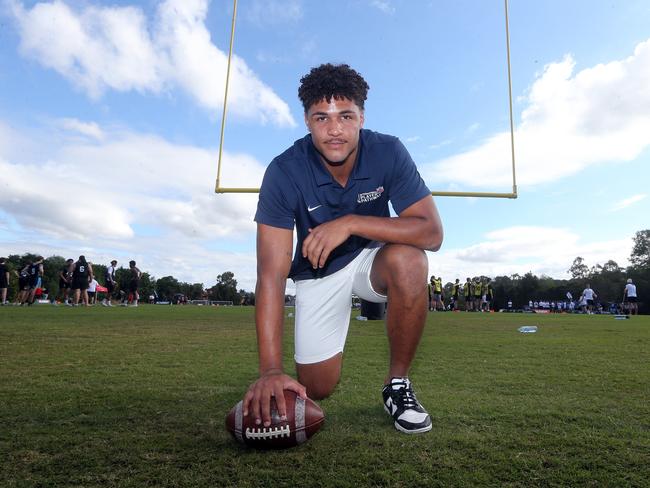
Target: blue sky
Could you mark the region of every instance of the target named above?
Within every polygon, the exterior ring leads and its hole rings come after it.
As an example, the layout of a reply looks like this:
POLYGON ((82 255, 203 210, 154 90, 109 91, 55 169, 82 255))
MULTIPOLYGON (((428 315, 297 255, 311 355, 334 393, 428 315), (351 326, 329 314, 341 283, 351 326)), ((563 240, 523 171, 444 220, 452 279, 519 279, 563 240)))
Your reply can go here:
MULTIPOLYGON (((231 269, 243 288, 253 289, 255 280, 254 215, 257 195, 214 195, 221 114, 232 5, 230 0, 99 1, 85 0, 32 1, 0 0, 0 254, 31 252, 75 257, 83 252, 96 263, 134 259, 157 278, 171 274, 184 281, 213 284, 217 275, 231 269)), ((589 267, 612 259, 626 266, 634 232, 648 227, 650 208, 650 5, 647 1, 606 2, 512 1, 510 15, 518 200, 437 197, 446 237, 441 251, 429 254, 430 272, 447 280, 480 274, 494 275, 531 272, 562 278, 576 256, 583 256, 589 267)), ((508 192, 511 187, 503 2, 499 0, 357 0, 322 2, 303 0, 239 0, 222 183, 227 186, 257 186, 269 161, 306 132, 297 95, 298 79, 321 62, 347 62, 364 75, 371 87, 366 107, 366 127, 402 138, 431 190, 487 191, 508 192)))

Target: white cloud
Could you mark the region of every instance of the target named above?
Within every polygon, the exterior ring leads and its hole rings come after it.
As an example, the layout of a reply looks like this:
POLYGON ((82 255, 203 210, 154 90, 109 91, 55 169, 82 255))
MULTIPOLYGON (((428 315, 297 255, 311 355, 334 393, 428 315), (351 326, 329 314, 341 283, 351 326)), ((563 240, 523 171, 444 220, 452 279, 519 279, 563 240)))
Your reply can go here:
MULTIPOLYGON (((95 263, 105 263, 116 257, 122 264, 133 258, 156 277, 172 275, 182 280, 213 285, 217 274, 227 270, 233 271, 242 288, 253 290, 255 283, 255 254, 251 247, 255 229, 253 219, 258 195, 231 194, 219 195, 214 193, 217 150, 170 143, 158 136, 104 128, 93 122, 70 119, 65 123, 47 124, 40 130, 13 129, 0 120, 0 249, 0 254, 36 252, 46 255, 77 256, 83 252, 95 263), (79 128, 93 128, 104 137, 70 137, 59 130, 65 125, 77 135, 79 128), (21 133, 26 137, 12 138, 21 133)), ((265 167, 248 155, 225 152, 222 178, 225 186, 260 186, 265 167)))
POLYGON ((134 236, 130 224, 131 218, 128 212, 111 203, 106 192, 100 188, 89 188, 77 179, 72 168, 63 168, 54 161, 49 161, 40 166, 28 164, 12 164, 0 158, 0 172, 3 176, 3 190, 0 196, 0 208, 23 225, 59 239, 83 239, 91 236, 121 238, 128 238, 134 236))
MULTIPOLYGON (((49 3, 40 2, 27 10, 20 1, 11 0, 10 4, 21 37, 21 51, 46 67, 56 71, 95 100, 108 90, 159 94, 177 87, 185 91, 201 106, 215 113, 223 106, 227 55, 213 44, 205 23, 208 9, 208 0, 166 0, 159 4, 155 18, 148 19, 139 7, 97 7, 92 5, 76 10, 60 0, 49 3)), ((231 78, 230 109, 234 115, 282 126, 296 126, 288 105, 260 80, 241 58, 234 55, 231 78)))
MULTIPOLYGON (((634 160, 650 143, 650 47, 650 39, 636 46, 632 56, 625 59, 595 66, 575 73, 575 61, 568 55, 561 61, 549 64, 533 84, 524 100, 525 106, 515 134, 517 177, 519 185, 531 185, 553 181, 573 175, 592 165, 610 162, 622 162, 634 160)), ((510 132, 501 132, 483 140, 476 148, 422 167, 421 172, 426 179, 444 183, 454 182, 475 187, 493 187, 511 184, 510 132)))
POLYGON ((247 7, 244 15, 246 19, 260 26, 265 25, 276 26, 282 24, 299 22, 302 19, 304 14, 301 1, 297 0, 253 0, 247 7))
POLYGON ((86 7, 82 12, 76 13, 62 1, 56 0, 51 3, 38 3, 30 10, 25 10, 21 3, 13 2, 13 11, 19 27, 21 38, 21 50, 47 67, 55 70, 95 98, 99 97, 107 88, 123 91, 135 90, 159 92, 163 84, 162 71, 164 67, 149 36, 144 15, 139 9, 132 7, 86 7))
POLYGON ((647 194, 637 194, 619 201, 611 207, 610 212, 614 212, 622 210, 634 204, 647 198, 647 194))
POLYGON ((392 14, 395 13, 395 8, 391 3, 389 0, 372 0, 370 3, 371 6, 376 8, 384 13, 388 14, 392 14))
MULTIPOLYGON (((133 237, 135 226, 144 225, 157 228, 164 232, 202 239, 243 235, 254 230, 253 216, 257 199, 248 195, 214 195, 213 191, 216 174, 216 150, 172 144, 157 136, 104 130, 97 127, 105 136, 103 140, 69 139, 48 135, 34 135, 33 149, 27 145, 22 148, 33 160, 21 159, 11 147, 0 153, 0 172, 3 176, 0 209, 10 215, 21 225, 60 239, 128 239, 133 237), (49 154, 44 161, 41 154, 49 154)), ((223 178, 225 186, 259 186, 264 170, 262 165, 249 156, 225 153, 223 178)), ((92 123, 79 123, 93 127, 92 123)))
POLYGON ((576 256, 581 256, 589 266, 602 264, 611 259, 625 267, 632 245, 631 235, 623 238, 586 244, 581 241, 580 236, 564 228, 525 226, 517 226, 492 231, 486 234, 484 241, 464 248, 448 250, 443 247, 438 253, 429 253, 430 273, 436 275, 440 274, 447 280, 483 275, 494 277, 500 275, 522 274, 530 271, 539 276, 543 274, 557 278, 568 278, 567 271, 576 256))
POLYGON ((422 138, 419 136, 410 136, 405 138, 405 142, 410 143, 416 142, 420 140, 422 138))
POLYGON ((90 123, 70 118, 65 118, 60 120, 60 124, 63 129, 77 133, 98 140, 102 140, 104 137, 104 133, 98 124, 92 122, 90 123))

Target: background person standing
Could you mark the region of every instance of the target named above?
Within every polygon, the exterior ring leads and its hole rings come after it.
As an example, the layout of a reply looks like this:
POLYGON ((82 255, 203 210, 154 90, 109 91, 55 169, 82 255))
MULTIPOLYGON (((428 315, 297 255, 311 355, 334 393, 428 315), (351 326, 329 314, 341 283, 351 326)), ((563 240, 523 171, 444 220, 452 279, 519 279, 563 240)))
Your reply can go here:
MULTIPOLYGON (((96 302, 96 293, 97 287, 99 284, 95 278, 96 277, 92 276, 89 283, 87 292, 88 294, 88 298, 89 304, 94 305, 96 302)), ((89 263, 90 267, 93 263, 89 263)))
POLYGON ((136 267, 136 261, 132 260, 129 263, 130 270, 129 291, 129 301, 132 306, 137 307, 138 305, 139 295, 138 291, 140 279, 142 274, 140 270, 136 267))
POLYGON ((453 285, 452 289, 451 306, 451 310, 457 312, 458 308, 460 289, 461 286, 458 278, 456 278, 455 282, 453 285))
POLYGON ((107 289, 106 296, 101 302, 103 306, 112 306, 111 302, 111 298, 114 292, 116 283, 115 280, 115 268, 117 264, 117 260, 112 260, 109 267, 107 267, 105 277, 105 285, 107 289))
POLYGON ((70 298, 69 296, 72 285, 72 273, 74 261, 73 259, 67 259, 64 266, 61 269, 59 273, 59 289, 62 294, 62 302, 66 305, 71 305, 69 302, 70 298))
POLYGON ((623 300, 625 309, 628 314, 637 315, 638 313, 637 294, 636 285, 634 285, 632 279, 628 278, 624 290, 624 298, 623 300))
POLYGON ((472 287, 471 280, 468 276, 465 283, 463 286, 463 293, 465 301, 465 311, 471 311, 472 309, 472 287))
POLYGON ((7 296, 8 286, 10 278, 10 272, 8 267, 6 263, 6 258, 0 256, 0 305, 5 305, 7 296))
POLYGON ((26 299, 27 305, 32 305, 34 302, 37 289, 41 287, 42 279, 44 273, 44 269, 43 265, 44 259, 42 256, 38 256, 28 267, 29 290, 26 299))
POLYGON ((593 289, 592 290, 589 283, 588 283, 582 293, 581 302, 584 300, 586 308, 588 314, 593 314, 594 301, 597 296, 593 289))
POLYGON ((444 311, 444 305, 442 299, 443 288, 442 287, 442 279, 440 275, 435 280, 434 284, 434 288, 435 310, 444 311))
POLYGON ((90 282, 93 278, 92 266, 86 261, 85 256, 81 255, 78 260, 74 265, 72 280, 72 287, 74 291, 74 306, 78 306, 80 298, 85 306, 88 306, 88 301, 89 297, 87 292, 90 282))

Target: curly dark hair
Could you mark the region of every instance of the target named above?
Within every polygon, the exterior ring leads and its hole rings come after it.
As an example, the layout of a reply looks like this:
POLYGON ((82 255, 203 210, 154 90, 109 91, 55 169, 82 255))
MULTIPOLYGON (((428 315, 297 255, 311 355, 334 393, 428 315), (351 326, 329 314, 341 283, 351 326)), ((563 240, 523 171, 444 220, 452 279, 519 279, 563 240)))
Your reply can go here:
POLYGON ((363 110, 369 86, 362 76, 356 71, 346 64, 335 65, 328 63, 311 69, 309 73, 301 78, 298 94, 306 113, 313 104, 325 99, 328 103, 333 98, 347 98, 353 101, 359 108, 363 110))

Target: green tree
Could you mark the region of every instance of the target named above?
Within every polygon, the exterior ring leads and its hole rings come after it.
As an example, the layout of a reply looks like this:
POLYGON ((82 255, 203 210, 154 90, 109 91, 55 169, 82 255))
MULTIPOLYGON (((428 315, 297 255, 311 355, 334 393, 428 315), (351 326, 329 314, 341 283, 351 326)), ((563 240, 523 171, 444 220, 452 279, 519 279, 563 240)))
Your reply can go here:
POLYGON ((530 272, 528 272, 519 280, 517 288, 515 291, 515 296, 513 299, 513 305, 517 308, 522 307, 532 299, 534 300, 539 298, 539 278, 530 272))
POLYGON ((65 258, 58 256, 53 256, 46 258, 43 264, 44 267, 43 286, 48 292, 49 299, 54 299, 59 293, 59 274, 65 265, 65 258))
POLYGON ((162 300, 169 301, 173 299, 174 294, 181 292, 181 285, 175 277, 171 276, 166 276, 156 280, 155 286, 158 296, 162 300))
POLYGON ((148 297, 154 294, 156 280, 147 272, 142 272, 139 284, 139 288, 138 292, 141 300, 145 301, 148 300, 148 297))
POLYGON ((496 276, 492 283, 495 297, 493 305, 494 310, 506 309, 508 299, 512 299, 514 295, 514 289, 513 280, 507 276, 496 276))
POLYGON ((588 266, 584 263, 584 259, 578 255, 574 260, 571 266, 568 270, 568 272, 571 276, 572 279, 586 279, 589 275, 589 270, 588 266))
POLYGON ((597 300, 605 307, 613 302, 620 302, 622 299, 622 292, 625 282, 625 275, 622 269, 614 260, 608 260, 604 265, 596 264, 591 270, 588 277, 575 282, 576 285, 581 285, 577 288, 581 291, 588 282, 598 295, 597 300))
POLYGON ((94 277, 98 282, 99 283, 104 286, 106 285, 106 274, 107 266, 103 264, 93 263, 92 264, 94 277))
POLYGON ((185 294, 188 300, 199 300, 203 299, 204 293, 204 288, 202 283, 196 283, 192 284, 188 283, 181 283, 181 293, 185 294))
POLYGON ((231 301, 235 304, 239 304, 240 300, 239 294, 237 291, 237 282, 234 277, 234 272, 227 271, 217 276, 217 283, 210 290, 210 297, 212 300, 225 301, 231 301))
POLYGON ((637 231, 633 239, 633 246, 630 257, 630 262, 633 268, 650 268, 650 229, 645 229, 647 230, 637 231))

